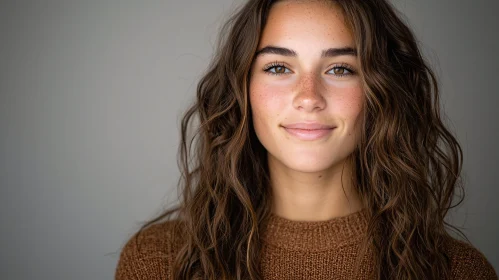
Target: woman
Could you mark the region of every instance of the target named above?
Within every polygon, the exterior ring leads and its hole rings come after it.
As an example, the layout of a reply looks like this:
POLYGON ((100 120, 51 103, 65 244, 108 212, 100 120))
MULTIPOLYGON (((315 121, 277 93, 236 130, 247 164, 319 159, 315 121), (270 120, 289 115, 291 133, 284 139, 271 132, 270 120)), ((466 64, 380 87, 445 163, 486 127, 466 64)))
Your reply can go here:
POLYGON ((251 0, 234 15, 221 32, 220 44, 210 68, 198 85, 196 101, 182 121, 182 142, 180 153, 183 171, 181 204, 146 224, 124 247, 116 270, 116 279, 497 279, 496 273, 483 254, 470 244, 454 239, 446 232, 444 219, 459 181, 462 152, 459 144, 440 119, 437 80, 419 52, 414 35, 385 0, 285 1, 251 0), (187 131, 196 115, 200 124, 194 138, 190 140, 187 131), (191 152, 191 141, 195 142, 195 150, 191 152))

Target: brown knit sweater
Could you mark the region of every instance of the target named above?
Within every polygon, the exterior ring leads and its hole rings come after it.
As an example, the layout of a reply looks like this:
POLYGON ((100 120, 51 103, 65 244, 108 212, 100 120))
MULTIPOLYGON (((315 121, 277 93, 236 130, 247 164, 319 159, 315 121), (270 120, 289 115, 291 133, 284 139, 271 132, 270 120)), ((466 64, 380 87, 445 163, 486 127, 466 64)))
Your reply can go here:
MULTIPOLYGON (((361 239, 367 228, 367 217, 365 208, 347 216, 335 218, 327 221, 311 222, 304 222, 292 221, 275 215, 271 216, 268 226, 262 234, 263 248, 261 262, 261 267, 264 279, 272 280, 299 279, 374 279, 374 272, 372 259, 365 257, 361 265, 362 269, 355 274, 353 270, 356 255, 361 239)), ((132 237, 126 244, 121 252, 115 275, 115 280, 130 279, 173 279, 171 268, 173 259, 179 247, 179 242, 172 242, 172 224, 177 221, 168 221, 148 227, 137 240, 132 237), (139 240, 140 248, 136 245, 139 240)), ((451 256, 451 279, 471 279, 498 280, 497 273, 482 253, 471 245, 455 239, 447 241, 444 249, 451 256)))

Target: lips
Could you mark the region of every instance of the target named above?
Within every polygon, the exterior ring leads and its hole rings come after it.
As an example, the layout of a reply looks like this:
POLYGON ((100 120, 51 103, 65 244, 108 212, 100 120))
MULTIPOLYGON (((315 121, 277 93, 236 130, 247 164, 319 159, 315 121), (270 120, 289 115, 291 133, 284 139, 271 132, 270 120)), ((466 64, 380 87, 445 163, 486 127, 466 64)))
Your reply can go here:
POLYGON ((295 124, 291 124, 283 125, 283 127, 291 129, 314 130, 329 129, 335 128, 334 127, 329 125, 318 123, 293 123, 295 124))
POLYGON ((332 132, 335 127, 334 126, 318 123, 295 123, 293 124, 287 124, 283 126, 287 133, 299 139, 304 140, 315 140, 323 138, 327 136, 332 132))

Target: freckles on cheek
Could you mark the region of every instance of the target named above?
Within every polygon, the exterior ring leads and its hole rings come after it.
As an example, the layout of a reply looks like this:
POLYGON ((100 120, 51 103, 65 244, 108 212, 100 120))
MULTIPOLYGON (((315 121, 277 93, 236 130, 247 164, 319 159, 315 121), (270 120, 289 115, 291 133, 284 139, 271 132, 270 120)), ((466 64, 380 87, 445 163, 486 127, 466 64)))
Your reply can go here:
POLYGON ((338 96, 338 98, 336 101, 336 105, 340 107, 338 110, 342 111, 347 115, 354 117, 359 114, 363 107, 364 97, 363 93, 361 88, 357 87, 352 87, 350 88, 343 88, 341 91, 342 94, 338 96))
POLYGON ((263 116, 267 117, 278 116, 280 111, 279 109, 282 105, 282 89, 268 85, 262 85, 253 87, 251 94, 251 101, 253 110, 257 115, 261 117, 263 116))

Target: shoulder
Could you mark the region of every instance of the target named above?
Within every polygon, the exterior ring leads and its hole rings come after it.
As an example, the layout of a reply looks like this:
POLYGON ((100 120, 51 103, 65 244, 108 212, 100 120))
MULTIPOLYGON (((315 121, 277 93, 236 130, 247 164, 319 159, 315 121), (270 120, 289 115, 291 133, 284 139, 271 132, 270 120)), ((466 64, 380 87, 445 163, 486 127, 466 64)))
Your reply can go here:
POLYGON ((454 238, 450 238, 445 241, 446 251, 451 261, 451 279, 474 279, 495 280, 499 279, 493 267, 482 252, 469 243, 454 238))
POLYGON ((175 254, 178 249, 181 242, 180 237, 179 230, 181 230, 181 224, 177 220, 173 220, 151 225, 139 232, 135 233, 125 244, 121 252, 116 269, 115 276, 115 280, 128 279, 170 279, 171 268, 175 254))
POLYGON ((180 235, 175 233, 182 228, 179 227, 181 226, 180 222, 176 220, 166 221, 151 225, 141 231, 134 234, 127 242, 123 248, 122 254, 128 254, 137 255, 143 257, 163 257, 171 253, 176 247, 179 236, 180 235))

